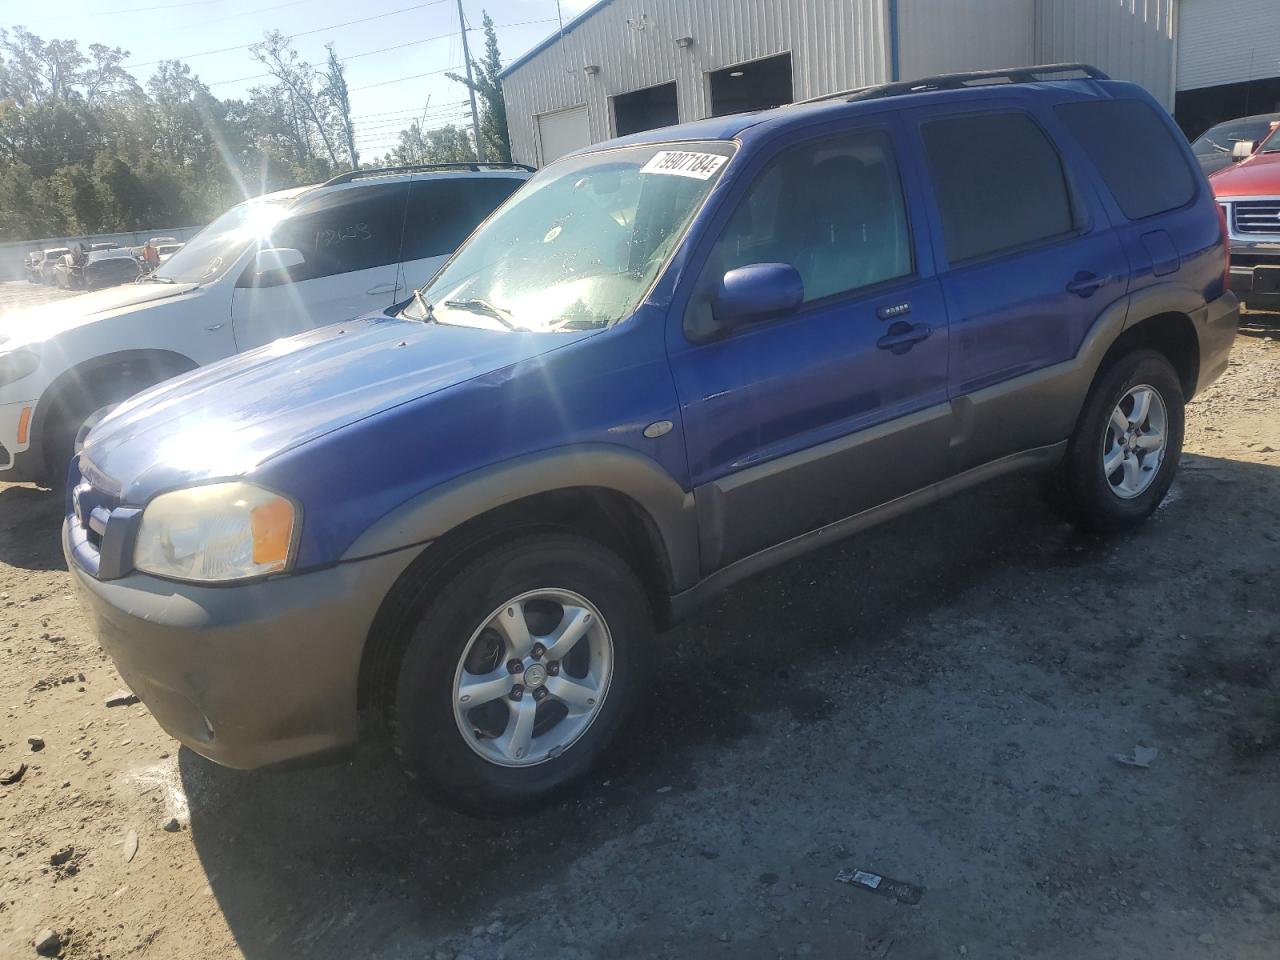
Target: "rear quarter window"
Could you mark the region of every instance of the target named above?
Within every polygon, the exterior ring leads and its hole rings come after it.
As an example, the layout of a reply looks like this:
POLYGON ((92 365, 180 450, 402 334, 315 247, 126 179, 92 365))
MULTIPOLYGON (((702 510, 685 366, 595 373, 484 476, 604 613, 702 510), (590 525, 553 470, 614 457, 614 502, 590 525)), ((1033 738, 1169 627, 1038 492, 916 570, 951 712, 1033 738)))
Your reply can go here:
POLYGON ((1060 104, 1054 110, 1083 148, 1124 214, 1129 220, 1138 220, 1185 206, 1195 195, 1195 177, 1172 130, 1150 104, 1134 100, 1097 100, 1060 104))
POLYGON ((993 112, 929 120, 921 128, 935 196, 941 218, 948 261, 955 264, 1033 245, 1073 232, 1075 220, 1067 179, 1057 149, 1030 115, 1020 112, 993 112))

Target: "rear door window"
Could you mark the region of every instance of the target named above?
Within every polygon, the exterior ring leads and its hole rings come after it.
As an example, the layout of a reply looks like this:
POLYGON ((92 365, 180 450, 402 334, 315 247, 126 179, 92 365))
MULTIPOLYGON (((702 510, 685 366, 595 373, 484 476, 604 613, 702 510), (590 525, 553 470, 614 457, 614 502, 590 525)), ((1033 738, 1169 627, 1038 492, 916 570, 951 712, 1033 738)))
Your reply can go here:
POLYGON ((955 264, 1033 245, 1074 231, 1076 224, 1063 163, 1054 144, 1031 116, 1018 110, 959 116, 926 121, 921 130, 942 226, 948 261, 955 264))
POLYGON ((283 221, 272 230, 270 242, 274 247, 298 249, 303 255, 306 263, 290 270, 290 278, 295 281, 309 280, 398 263, 400 255, 400 244, 408 190, 407 181, 337 190, 308 201, 300 211, 283 221))
POLYGON ((1126 217, 1131 220, 1137 220, 1181 207, 1190 201, 1195 193, 1195 176, 1173 132, 1150 105, 1137 100, 1094 100, 1060 104, 1054 110, 1082 146, 1126 217))
POLYGON ((482 220, 522 184, 521 180, 508 177, 439 177, 414 181, 411 188, 402 259, 406 262, 451 254, 482 220))

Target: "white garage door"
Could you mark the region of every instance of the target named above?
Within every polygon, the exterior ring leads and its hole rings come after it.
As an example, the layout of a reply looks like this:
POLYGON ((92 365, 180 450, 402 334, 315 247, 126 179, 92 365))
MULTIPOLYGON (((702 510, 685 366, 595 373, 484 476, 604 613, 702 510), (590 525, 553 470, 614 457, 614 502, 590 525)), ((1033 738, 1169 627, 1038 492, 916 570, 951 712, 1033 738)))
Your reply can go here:
POLYGON ((541 162, 545 164, 590 144, 591 140, 586 106, 583 105, 550 113, 542 114, 537 117, 540 144, 541 162))
POLYGON ((1178 36, 1177 89, 1186 90, 1280 76, 1280 0, 1181 0, 1178 11, 1177 26, 1178 36))

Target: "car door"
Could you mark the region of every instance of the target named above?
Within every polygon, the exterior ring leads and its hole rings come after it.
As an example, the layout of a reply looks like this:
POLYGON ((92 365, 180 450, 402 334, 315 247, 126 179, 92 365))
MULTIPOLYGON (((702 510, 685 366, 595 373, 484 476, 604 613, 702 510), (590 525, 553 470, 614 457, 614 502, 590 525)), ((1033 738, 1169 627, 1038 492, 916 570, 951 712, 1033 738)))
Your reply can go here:
POLYGON ((401 268, 397 280, 397 299, 405 299, 413 289, 422 287, 481 222, 523 183, 523 179, 509 176, 425 173, 417 175, 412 181, 404 230, 401 268))
POLYGON ((791 538, 940 480, 947 457, 947 321, 926 237, 912 227, 921 214, 917 192, 903 188, 897 127, 887 120, 788 145, 760 163, 708 232, 713 237, 682 320, 668 334, 669 355, 679 395, 701 532, 704 573, 791 538), (736 331, 714 342, 696 343, 686 331, 698 329, 698 311, 707 311, 726 270, 768 261, 794 265, 805 285, 804 303, 789 316, 736 331))
POLYGON ((998 458, 1066 439, 1058 430, 1064 419, 1042 406, 1056 403, 1056 393, 1039 389, 1045 369, 1072 360, 1101 312, 1127 293, 1128 263, 1091 182, 1074 174, 1039 118, 1020 106, 1003 102, 975 108, 973 103, 915 112, 907 118, 931 186, 931 222, 950 324, 949 394, 956 409, 957 430, 952 443, 955 470, 964 470, 998 458))
POLYGON ((328 323, 339 322, 395 303, 396 281, 409 182, 399 180, 391 183, 357 186, 328 191, 304 202, 260 241, 260 248, 295 249, 304 259, 298 266, 259 273, 252 259, 239 279, 233 295, 232 320, 237 350, 245 350, 328 323))

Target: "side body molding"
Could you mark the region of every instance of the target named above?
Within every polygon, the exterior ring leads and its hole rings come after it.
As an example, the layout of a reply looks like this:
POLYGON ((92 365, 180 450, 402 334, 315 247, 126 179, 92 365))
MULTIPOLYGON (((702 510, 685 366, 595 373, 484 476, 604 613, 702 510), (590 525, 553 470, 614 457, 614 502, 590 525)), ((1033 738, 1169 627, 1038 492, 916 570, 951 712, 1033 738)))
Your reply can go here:
POLYGON ((693 497, 655 461, 633 450, 607 444, 579 444, 540 452, 508 460, 456 478, 412 498, 376 522, 353 543, 341 560, 353 560, 435 540, 454 528, 497 507, 535 495, 570 488, 598 488, 628 497, 646 515, 664 550, 674 590, 685 589, 699 578, 697 523, 693 497))

